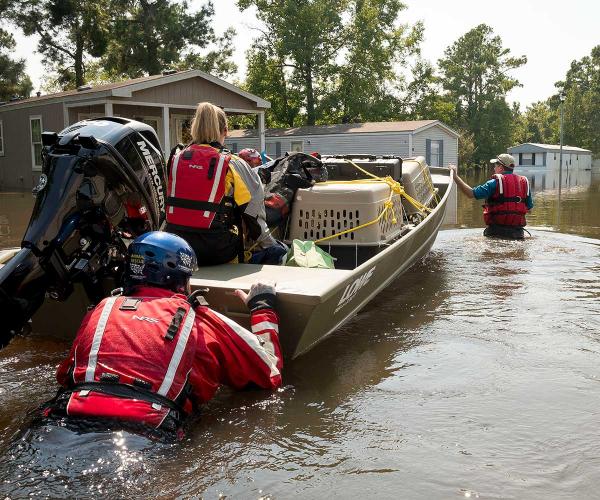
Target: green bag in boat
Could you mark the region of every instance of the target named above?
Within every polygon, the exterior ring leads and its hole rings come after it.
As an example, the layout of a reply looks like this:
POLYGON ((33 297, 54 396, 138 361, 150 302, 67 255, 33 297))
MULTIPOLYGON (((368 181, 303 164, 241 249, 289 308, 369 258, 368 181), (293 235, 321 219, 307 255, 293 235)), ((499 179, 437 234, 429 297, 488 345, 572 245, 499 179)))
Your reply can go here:
POLYGON ((291 266, 311 268, 319 268, 334 269, 334 260, 332 256, 320 248, 312 241, 305 241, 294 239, 288 252, 286 257, 285 264, 287 266, 291 266))

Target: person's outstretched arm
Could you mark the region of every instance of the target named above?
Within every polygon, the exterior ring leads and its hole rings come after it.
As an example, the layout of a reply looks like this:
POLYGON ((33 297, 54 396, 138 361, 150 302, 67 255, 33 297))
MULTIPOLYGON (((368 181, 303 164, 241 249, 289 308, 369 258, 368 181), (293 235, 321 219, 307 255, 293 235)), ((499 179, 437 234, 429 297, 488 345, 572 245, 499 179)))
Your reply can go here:
POLYGON ((454 178, 459 188, 464 194, 470 198, 474 198, 473 190, 471 186, 470 186, 464 181, 462 179, 458 174, 458 170, 456 165, 450 163, 449 167, 454 173, 454 178))
POLYGON ((258 283, 252 286, 248 294, 240 290, 236 290, 236 295, 246 303, 251 312, 251 332, 217 311, 206 308, 202 314, 203 320, 212 333, 211 336, 217 341, 208 347, 219 361, 221 382, 239 390, 253 384, 263 389, 275 389, 282 384, 281 373, 283 362, 279 340, 279 323, 275 308, 275 286, 258 283))

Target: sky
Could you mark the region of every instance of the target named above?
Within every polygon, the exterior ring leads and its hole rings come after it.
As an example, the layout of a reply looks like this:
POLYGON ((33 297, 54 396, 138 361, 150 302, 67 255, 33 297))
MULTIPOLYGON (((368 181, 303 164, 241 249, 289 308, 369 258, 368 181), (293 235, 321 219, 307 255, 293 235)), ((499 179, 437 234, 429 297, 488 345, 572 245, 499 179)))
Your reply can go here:
MULTIPOLYGON (((403 0, 407 7, 400 17, 400 22, 411 24, 421 20, 424 24, 424 41, 421 46, 422 56, 434 63, 443 56, 444 50, 466 32, 481 23, 489 24, 514 56, 527 55, 528 63, 512 73, 524 86, 514 89, 508 96, 509 102, 519 102, 522 109, 534 102, 545 99, 555 92, 554 82, 563 79, 572 61, 590 54, 592 48, 600 43, 600 0, 509 0, 403 0)), ((239 72, 235 78, 242 79, 246 68, 245 52, 258 32, 251 28, 259 26, 254 11, 249 10, 242 13, 237 9, 235 0, 213 0, 215 11, 215 30, 224 30, 231 25, 237 29, 235 59, 239 72)), ((44 71, 41 56, 35 52, 37 41, 15 32, 17 43, 16 56, 27 60, 27 70, 34 83, 34 91, 38 90, 44 71)), ((198 0, 188 0, 192 8, 197 8, 205 2, 198 0)))

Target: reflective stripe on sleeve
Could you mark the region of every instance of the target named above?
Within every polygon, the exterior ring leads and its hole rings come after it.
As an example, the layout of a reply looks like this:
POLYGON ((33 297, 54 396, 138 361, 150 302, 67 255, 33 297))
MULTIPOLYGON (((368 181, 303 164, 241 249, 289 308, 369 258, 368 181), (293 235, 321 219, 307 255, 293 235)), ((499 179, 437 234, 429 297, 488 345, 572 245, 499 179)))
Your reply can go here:
POLYGON ((278 326, 278 324, 267 321, 262 321, 262 322, 255 324, 254 323, 251 327, 253 333, 262 332, 260 331, 269 330, 273 330, 278 333, 279 333, 278 326))
POLYGON ((195 313, 192 307, 190 308, 187 316, 177 341, 177 343, 171 359, 164 379, 157 393, 166 397, 172 385, 187 344, 195 319, 195 313))
POLYGON ((97 325, 95 331, 86 369, 85 380, 87 382, 93 382, 97 363, 97 358, 100 346, 109 316, 118 296, 107 298, 104 305, 97 325))
POLYGON ((261 346, 260 341, 256 336, 230 319, 216 311, 210 311, 224 322, 251 348, 270 369, 270 376, 272 377, 280 374, 280 372, 276 365, 278 360, 277 357, 266 350, 261 346))

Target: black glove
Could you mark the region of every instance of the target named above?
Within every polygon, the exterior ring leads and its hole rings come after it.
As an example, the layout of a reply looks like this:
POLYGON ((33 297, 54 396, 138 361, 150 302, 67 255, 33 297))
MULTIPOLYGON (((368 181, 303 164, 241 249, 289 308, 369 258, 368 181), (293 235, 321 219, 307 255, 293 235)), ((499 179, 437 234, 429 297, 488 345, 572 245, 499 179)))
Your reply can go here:
POLYGON ((274 309, 276 301, 276 291, 274 285, 262 283, 256 283, 251 286, 245 302, 252 313, 263 309, 274 309))

